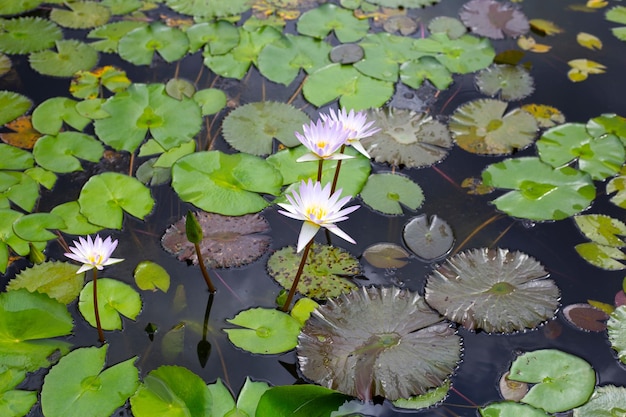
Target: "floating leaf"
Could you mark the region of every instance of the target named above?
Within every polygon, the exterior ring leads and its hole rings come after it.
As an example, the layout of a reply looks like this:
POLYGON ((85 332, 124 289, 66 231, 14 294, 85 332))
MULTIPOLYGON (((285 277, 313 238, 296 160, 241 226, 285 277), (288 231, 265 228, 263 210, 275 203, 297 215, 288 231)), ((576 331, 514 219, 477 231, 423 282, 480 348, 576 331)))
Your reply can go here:
POLYGON ((49 190, 52 190, 56 182, 57 178, 56 174, 53 173, 40 167, 35 167, 27 169, 24 173, 26 174, 34 180, 39 184, 49 190))
POLYGON ((351 64, 357 62, 362 59, 364 55, 362 47, 357 44, 351 43, 353 44, 346 44, 338 45, 332 48, 330 52, 330 59, 332 63, 351 64))
POLYGON ((450 381, 448 379, 444 384, 439 387, 428 390, 426 393, 418 396, 413 396, 406 399, 401 398, 393 401, 393 406, 406 409, 421 409, 430 407, 442 401, 446 398, 451 387, 450 381))
POLYGON ((422 54, 426 54, 431 55, 444 65, 451 72, 463 74, 474 72, 490 65, 495 57, 495 51, 488 39, 478 37, 469 35, 464 35, 455 39, 451 39, 444 33, 433 33, 430 37, 417 39, 414 42, 414 48, 422 54))
POLYGON ((619 220, 606 215, 598 214, 590 214, 588 215, 582 215, 574 216, 575 223, 582 233, 589 239, 597 243, 614 247, 621 247, 626 246, 625 242, 616 236, 626 236, 626 224, 619 220))
POLYGON ((490 417, 494 416, 505 417, 550 417, 547 413, 540 409, 538 409, 529 405, 510 401, 503 402, 499 402, 491 403, 478 409, 482 417, 490 417))
POLYGON ((611 202, 619 207, 626 208, 626 176, 621 175, 611 179, 606 186, 606 191, 607 195, 615 193, 610 199, 611 202))
POLYGON ((92 28, 106 24, 110 17, 111 13, 109 8, 95 1, 76 1, 65 5, 71 10, 57 8, 53 8, 50 13, 50 19, 61 26, 73 29, 85 29, 92 28))
POLYGON ((165 3, 171 8, 179 13, 207 18, 234 16, 245 12, 250 9, 250 0, 230 0, 226 2, 217 2, 202 0, 165 0, 165 3))
POLYGON ((589 60, 585 59, 575 59, 568 61, 568 65, 572 68, 568 72, 568 77, 571 81, 575 82, 579 82, 585 80, 589 74, 600 74, 604 73, 606 68, 605 66, 594 61, 589 60))
POLYGON ((589 120, 586 125, 586 128, 589 134, 594 137, 599 137, 605 135, 614 135, 620 138, 626 146, 626 118, 620 116, 613 113, 607 113, 589 120))
POLYGON ((491 99, 478 99, 462 105, 455 110, 450 119, 449 128, 457 144, 462 148, 471 153, 495 155, 510 154, 517 150, 527 148, 534 139, 538 128, 535 118, 523 110, 517 108, 505 114, 508 104, 503 101, 491 99))
POLYGON ((298 338, 297 357, 303 375, 321 385, 367 401, 377 394, 391 400, 422 394, 445 383, 460 359, 460 337, 445 323, 441 322, 441 317, 430 309, 418 294, 392 287, 383 288, 361 287, 339 297, 329 299, 327 303, 314 311, 298 338))
POLYGON ((69 351, 70 343, 57 340, 47 340, 51 338, 69 335, 73 327, 72 318, 65 305, 43 294, 30 292, 25 289, 18 289, 14 291, 0 293, 0 365, 4 367, 33 372, 42 367, 48 367, 53 361, 51 355, 58 350, 64 355, 69 351))
POLYGON ((0 134, 0 139, 5 143, 24 149, 32 149, 36 141, 42 136, 40 132, 34 129, 31 122, 31 116, 21 116, 11 122, 5 124, 5 127, 14 131, 9 133, 5 132, 0 134))
POLYGON ((196 90, 194 85, 189 81, 184 79, 178 78, 172 78, 167 82, 165 86, 165 90, 169 96, 178 100, 182 100, 183 97, 192 98, 196 90))
POLYGON ((423 192, 420 186, 414 182, 408 177, 400 174, 386 173, 372 174, 361 191, 360 195, 364 203, 373 209, 385 214, 398 215, 404 213, 401 204, 411 210, 416 210, 423 204, 424 198, 423 192))
POLYGON ((22 216, 13 223, 13 229, 18 237, 29 242, 43 242, 57 238, 57 235, 47 230, 62 229, 66 226, 63 218, 51 213, 32 213, 22 216))
POLYGON ((123 220, 124 211, 137 218, 142 219, 151 212, 155 202, 151 195, 150 190, 133 177, 113 172, 107 172, 91 177, 83 187, 78 198, 81 212, 90 222, 108 228, 121 229, 123 220))
POLYGON ((567 321, 581 330, 597 332, 605 331, 607 327, 605 322, 609 318, 608 314, 597 308, 587 303, 578 303, 566 306, 563 310, 563 314, 567 321))
POLYGON ((31 108, 32 102, 29 98, 17 93, 9 91, 0 91, 0 125, 3 125, 16 119, 22 115, 31 108))
POLYGON ((142 261, 136 267, 133 274, 137 287, 143 290, 150 290, 155 291, 158 289, 166 293, 168 291, 170 284, 170 276, 165 268, 154 262, 150 261, 142 261))
POLYGON ((70 86, 70 93, 75 97, 85 99, 87 98, 92 99, 96 98, 102 93, 102 89, 105 88, 114 93, 122 91, 129 87, 131 83, 126 74, 126 72, 113 66, 104 66, 92 71, 80 71, 75 74, 70 86))
POLYGON ((324 39, 332 30, 342 44, 357 41, 365 36, 369 29, 369 22, 366 20, 359 20, 350 11, 333 4, 327 3, 306 12, 301 15, 297 23, 297 31, 302 34, 316 38, 324 39))
MULTIPOLYGON (((346 251, 340 248, 314 243, 310 250, 297 288, 298 292, 310 298, 319 299, 326 299, 349 291, 356 286, 347 278, 361 273, 359 261, 346 251)), ((285 288, 291 287, 302 258, 302 252, 296 253, 294 246, 287 246, 273 253, 268 260, 267 267, 269 275, 285 288)))
POLYGON ((109 367, 103 371, 108 345, 98 348, 94 347, 80 348, 75 350, 60 360, 45 377, 41 395, 42 410, 45 415, 51 417, 76 417, 88 415, 95 417, 104 417, 112 415, 116 409, 124 404, 129 396, 133 394, 139 385, 138 371, 134 364, 136 357, 132 358, 109 367))
POLYGON ((377 243, 366 248, 363 253, 363 257, 373 266, 379 268, 401 268, 408 264, 408 258, 410 255, 406 250, 397 244, 389 243, 377 243))
POLYGON ((368 34, 358 45, 363 48, 366 57, 353 66, 362 73, 366 75, 383 81, 396 82, 398 78, 399 64, 406 63, 412 60, 416 60, 424 54, 416 50, 415 43, 412 38, 393 35, 386 33, 378 33, 374 34, 368 34))
POLYGON ((69 201, 71 202, 64 203, 53 208, 49 213, 54 214, 64 219, 65 227, 60 230, 68 234, 81 235, 87 235, 96 233, 104 227, 90 223, 84 215, 80 211, 80 207, 77 201, 69 201))
POLYGON ((530 37, 520 36, 518 39, 517 44, 522 50, 529 51, 537 53, 545 53, 550 51, 552 47, 548 45, 542 44, 537 43, 534 38, 530 37))
POLYGON ((39 139, 35 145, 33 152, 35 159, 40 166, 54 172, 65 173, 83 170, 79 159, 95 162, 98 162, 102 156, 104 148, 100 141, 89 135, 83 133, 70 131, 68 132, 61 132, 54 136, 46 135, 39 139))
MULTIPOLYGON (((226 268, 246 265, 256 260, 268 250, 272 238, 266 234, 270 229, 269 224, 265 218, 259 214, 251 214, 235 217, 223 216, 215 213, 197 212, 195 215, 202 229, 203 240, 199 243, 201 255, 208 268, 226 268)), ((161 243, 168 252, 174 254, 180 260, 197 264, 198 261, 194 245, 188 241, 185 230, 185 217, 168 228, 162 238, 161 243)))
POLYGON ((609 340, 613 349, 617 352, 618 358, 622 363, 626 363, 626 306, 621 306, 616 308, 614 312, 611 314, 607 323, 608 333, 609 340))
POLYGON ((510 372, 506 371, 502 376, 499 381, 498 388, 502 397, 506 400, 515 401, 519 401, 525 396, 529 389, 527 384, 523 382, 515 381, 509 379, 510 372))
POLYGON ((29 61, 32 68, 40 74, 59 77, 71 77, 78 71, 92 69, 97 63, 99 58, 97 51, 90 46, 77 40, 69 39, 71 40, 59 40, 55 42, 56 47, 56 51, 49 50, 34 52, 29 55, 29 61))
POLYGON ((539 128, 549 128, 554 126, 565 122, 565 118, 561 111, 554 107, 546 105, 538 104, 524 104, 521 108, 534 116, 538 122, 539 128))
POLYGON ((626 24, 626 6, 615 6, 607 11, 605 15, 606 20, 613 22, 622 24, 626 24))
POLYGON ((591 34, 584 32, 579 32, 576 38, 578 43, 582 46, 589 49, 594 50, 601 50, 603 45, 601 40, 595 36, 591 34))
POLYGON ((230 155, 217 151, 197 152, 179 159, 172 168, 172 186, 182 200, 189 202, 206 211, 227 215, 239 215, 258 212, 267 206, 268 202, 259 193, 278 195, 282 184, 282 177, 279 172, 263 159, 252 155, 242 153, 230 155))
POLYGON ((0 413, 5 416, 14 417, 19 417, 26 416, 37 401, 37 392, 15 389, 25 378, 26 372, 3 368, 0 372, 0 413))
POLYGON ((240 151, 262 156, 272 153, 274 137, 289 148, 300 144, 293 132, 302 132, 302 126, 310 121, 309 117, 303 112, 286 103, 265 101, 246 104, 230 112, 223 122, 222 129, 225 140, 234 148, 240 151))
POLYGON ((169 27, 156 21, 148 26, 142 26, 128 32, 119 40, 118 47, 119 54, 121 58, 136 65, 150 65, 156 51, 167 62, 173 62, 182 58, 187 52, 189 44, 187 36, 180 29, 169 27))
POLYGON ((513 4, 501 3, 495 0, 471 0, 463 5, 459 15, 464 24, 471 29, 473 33, 494 39, 502 39, 506 36, 515 37, 525 34, 529 29, 529 23, 525 15, 517 8, 513 4))
POLYGON ((563 29, 558 26, 554 23, 550 21, 543 19, 532 19, 529 21, 531 28, 535 31, 540 33, 540 34, 549 36, 561 33, 563 32, 563 29))
POLYGON ((412 218, 404 225, 403 232, 403 238, 405 243, 410 250, 422 259, 429 261, 433 261, 440 258, 448 254, 454 242, 454 235, 452 230, 448 223, 435 215, 428 218, 426 213, 412 218))
POLYGON ((239 32, 236 26, 229 22, 222 20, 216 22, 204 22, 196 24, 187 29, 186 33, 189 39, 189 46, 190 52, 194 52, 206 45, 211 55, 219 55, 227 53, 239 44, 239 32))
MULTIPOLYGON (((39 197, 39 188, 38 183, 25 173, 8 171, 0 171, 0 202, 8 200, 23 210, 29 212, 33 210, 39 197)), ((4 206, 8 207, 8 202, 4 206)))
POLYGON ((452 141, 446 126, 425 113, 418 113, 408 110, 389 108, 385 110, 368 110, 368 119, 374 121, 375 126, 382 129, 377 133, 360 141, 376 162, 385 162, 395 166, 403 165, 410 168, 430 166, 443 160, 452 146, 452 141))
POLYGON ((462 252, 450 258, 440 265, 428 276, 425 289, 425 298, 428 304, 450 320, 459 323, 469 329, 480 329, 490 332, 502 332, 506 333, 535 328, 542 322, 554 316, 559 303, 559 290, 553 281, 547 278, 548 272, 533 258, 519 251, 511 252, 502 248, 492 249, 482 248, 462 252))
POLYGON ((138 28, 147 26, 146 22, 130 20, 132 21, 120 21, 107 24, 94 29, 87 34, 87 39, 100 39, 89 44, 97 51, 109 53, 117 53, 118 48, 118 44, 121 38, 129 32, 138 28))
POLYGON ((544 132, 540 139, 536 143, 537 150, 541 160, 555 167, 570 165, 573 161, 577 161, 579 170, 590 174, 594 180, 600 180, 616 175, 625 161, 626 157, 624 146, 619 138, 613 135, 605 135, 595 138, 590 135, 583 123, 568 123, 553 127, 544 132))
POLYGON ((63 36, 62 30, 54 23, 39 17, 20 17, 13 19, 3 20, 0 26, 0 51, 9 54, 26 54, 47 49, 55 45, 55 42, 61 40, 63 36))
POLYGON ((298 342, 298 334, 300 330, 300 326, 299 322, 288 314, 274 309, 260 308, 253 308, 241 312, 231 319, 226 319, 227 322, 237 326, 243 327, 243 329, 223 329, 227 334, 229 339, 234 345, 251 353, 266 354, 276 354, 285 352, 294 348, 298 342))
POLYGON ((516 217, 538 220, 560 220, 575 214, 585 209, 595 197, 595 188, 590 177, 570 167, 566 167, 555 169, 533 157, 524 157, 505 160, 488 166, 483 172, 483 182, 487 185, 512 190, 492 201, 498 209, 516 217))
POLYGON ((77 130, 83 130, 91 121, 91 120, 79 114, 76 110, 77 101, 64 97, 54 97, 46 100, 37 106, 33 112, 32 121, 34 128, 39 132, 50 135, 57 135, 63 127, 64 122, 65 123, 77 130))
POLYGON ((499 94, 502 99, 508 101, 513 101, 520 100, 530 95, 534 90, 533 79, 525 68, 519 66, 503 65, 493 65, 477 73, 476 78, 476 83, 481 93, 492 97, 499 94))
POLYGON ((207 88, 195 92, 193 96, 194 101, 196 101, 201 108, 201 111, 203 116, 215 114, 222 110, 227 105, 227 96, 222 90, 213 88, 207 88))
POLYGON ((428 30, 432 33, 444 33, 451 39, 456 39, 467 33, 467 27, 458 19, 453 17, 445 16, 437 16, 432 19, 428 24, 428 30))
POLYGON ((268 389, 261 397, 255 415, 257 417, 273 417, 327 415, 331 415, 343 404, 350 399, 350 397, 330 389, 314 385, 295 385, 291 386, 279 386, 268 389))
POLYGON ((573 417, 602 416, 602 414, 609 415, 619 415, 623 410, 626 403, 626 388, 612 385, 604 385, 602 386, 597 386, 588 402, 579 407, 578 407, 573 410, 573 417))
MULTIPOLYGON (((108 278, 97 278, 98 286, 97 297, 102 329, 107 330, 122 330, 122 324, 121 315, 134 320, 141 310, 142 304, 139 293, 129 285, 120 281, 108 278)), ((83 317, 95 328, 96 324, 94 313, 93 294, 93 281, 89 281, 84 287, 80 294, 78 306, 83 317)))
POLYGON ((525 353, 517 357, 511 365, 509 379, 535 384, 521 401, 551 413, 566 411, 581 405, 587 401, 593 392, 596 380, 595 372, 588 362, 578 357, 555 349, 544 349, 525 353))
POLYGON ((19 2, 15 2, 9 1, 0 3, 0 15, 11 15, 20 14, 29 11, 38 7, 44 0, 23 0, 19 2))
POLYGON ((626 260, 626 255, 619 248, 603 245, 593 242, 588 242, 575 245, 575 250, 581 257, 594 266, 607 270, 621 270, 626 269, 626 265, 619 261, 626 260))
POLYGON ((24 288, 31 292, 35 292, 43 293, 56 300, 64 304, 68 304, 78 297, 84 283, 84 273, 75 274, 79 267, 70 263, 49 261, 40 264, 36 264, 31 267, 21 271, 15 278, 10 281, 7 287, 8 292, 24 288))

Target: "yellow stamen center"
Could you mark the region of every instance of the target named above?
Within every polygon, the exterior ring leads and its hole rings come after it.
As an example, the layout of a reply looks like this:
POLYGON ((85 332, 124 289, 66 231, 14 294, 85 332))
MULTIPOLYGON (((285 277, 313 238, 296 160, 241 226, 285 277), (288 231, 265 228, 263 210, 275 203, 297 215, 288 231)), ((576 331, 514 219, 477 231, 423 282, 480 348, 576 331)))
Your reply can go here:
POLYGON ((325 218, 327 214, 327 211, 325 207, 314 205, 316 206, 313 206, 307 207, 306 212, 307 217, 308 217, 312 220, 321 220, 325 218))
POLYGON ((328 144, 327 143, 323 141, 319 141, 318 143, 317 141, 317 146, 320 148, 326 148, 324 147, 328 144))

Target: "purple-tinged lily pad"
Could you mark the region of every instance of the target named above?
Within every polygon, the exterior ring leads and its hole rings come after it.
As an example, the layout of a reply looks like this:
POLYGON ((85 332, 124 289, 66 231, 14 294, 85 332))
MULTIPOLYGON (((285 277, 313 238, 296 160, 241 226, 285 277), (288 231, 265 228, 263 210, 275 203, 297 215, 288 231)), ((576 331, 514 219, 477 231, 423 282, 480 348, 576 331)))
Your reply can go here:
MULTIPOLYGON (((209 268, 223 268, 243 266, 255 261, 266 252, 271 241, 271 237, 266 234, 270 229, 269 224, 265 218, 259 214, 249 214, 236 217, 204 212, 197 212, 196 217, 202 229, 203 239, 199 245, 203 259, 209 268)), ((195 251, 194 245, 187 240, 185 228, 185 217, 167 228, 162 240, 162 245, 170 253, 175 255, 179 260, 197 264, 198 260, 195 251)))
POLYGON ((406 223, 403 230, 403 239, 408 248, 419 257, 427 261, 433 261, 441 258, 447 254, 453 246, 454 240, 454 234, 449 224, 435 215, 428 218, 426 214, 422 214, 413 218, 406 223))
POLYGON ((301 371, 305 377, 321 385, 367 401, 378 395, 393 400, 422 394, 445 383, 461 358, 461 339, 447 323, 443 322, 441 316, 429 308, 419 294, 393 287, 380 288, 362 287, 339 297, 329 299, 327 303, 315 310, 300 333, 297 354, 301 371))
POLYGON ((504 3, 494 0, 472 0, 464 5, 459 15, 464 24, 470 28, 472 32, 478 35, 494 39, 502 39, 506 36, 513 37, 517 37, 526 33, 530 30, 530 25, 525 15, 514 5, 510 3, 504 3))
POLYGON ((427 279, 425 290, 425 298, 428 304, 450 320, 459 323, 470 330, 479 329, 489 332, 507 333, 535 328, 540 324, 554 316, 558 306, 560 293, 554 281, 547 279, 548 273, 540 263, 528 255, 518 251, 513 252, 499 248, 495 249, 481 248, 462 252, 450 258, 436 268, 427 279))
POLYGON ((606 321, 609 317, 605 312, 587 303, 578 303, 576 304, 571 304, 563 308, 563 314, 567 321, 580 330, 596 332, 600 332, 606 330, 606 321))

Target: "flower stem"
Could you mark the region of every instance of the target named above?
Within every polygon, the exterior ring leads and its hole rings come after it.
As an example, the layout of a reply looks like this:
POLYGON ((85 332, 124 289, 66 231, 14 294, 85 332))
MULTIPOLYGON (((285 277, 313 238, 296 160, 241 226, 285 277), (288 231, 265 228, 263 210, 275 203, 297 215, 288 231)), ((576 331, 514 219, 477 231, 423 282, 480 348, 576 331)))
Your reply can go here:
POLYGON ((318 163, 317 180, 317 181, 321 183, 322 179, 323 161, 323 159, 320 159, 318 163))
MULTIPOLYGON (((336 169, 334 174, 333 181, 331 187, 331 194, 335 192, 337 185, 339 174, 341 167, 342 163, 341 159, 337 161, 336 169)), ((346 144, 342 145, 339 151, 339 154, 343 154, 346 146, 346 144)))
POLYGON ((99 341, 102 343, 105 343, 105 339, 101 324, 98 305, 97 292, 97 269, 93 267, 93 297, 94 313, 96 324, 97 329, 99 337, 99 341))
POLYGON ((292 300, 294 296, 301 276, 308 257, 308 253, 313 243, 313 239, 311 239, 304 248, 301 260, 295 277, 287 298, 282 308, 282 312, 287 312, 289 309, 292 300))
POLYGON ((215 293, 216 289, 213 284, 210 278, 202 257, 199 245, 198 243, 194 243, 199 265, 203 276, 208 288, 211 293, 215 293))

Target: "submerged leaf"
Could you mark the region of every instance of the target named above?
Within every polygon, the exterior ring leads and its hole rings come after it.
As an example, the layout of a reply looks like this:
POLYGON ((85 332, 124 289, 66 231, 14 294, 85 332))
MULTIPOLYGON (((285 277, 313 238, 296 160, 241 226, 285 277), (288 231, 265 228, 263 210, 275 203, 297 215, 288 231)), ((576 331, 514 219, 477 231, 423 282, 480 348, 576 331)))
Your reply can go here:
POLYGON ((381 288, 361 287, 339 297, 329 299, 327 303, 315 310, 301 332, 297 349, 298 362, 303 375, 321 385, 367 401, 377 394, 391 400, 422 394, 445 383, 460 359, 461 348, 460 339, 438 314, 430 309, 419 294, 393 287, 381 288))
POLYGON ((401 268, 407 265, 410 254, 403 248, 397 244, 389 243, 377 243, 366 248, 363 253, 363 257, 373 266, 379 268, 401 268))
POLYGON ((509 3, 502 3, 495 0, 471 0, 465 3, 459 15, 464 24, 470 28, 473 33, 495 39, 502 39, 506 36, 515 37, 525 34, 529 29, 529 23, 525 15, 515 6, 509 3))
MULTIPOLYGON (((268 250, 272 237, 266 234, 270 229, 269 224, 266 219, 259 214, 249 214, 236 217, 224 216, 213 213, 199 212, 195 214, 202 229, 203 240, 199 244, 202 257, 208 268, 223 268, 243 266, 255 261, 268 250)), ((162 238, 161 243, 167 251, 177 256, 178 260, 191 262, 197 265, 198 261, 194 245, 188 241, 185 231, 185 217, 168 228, 162 238)))
POLYGON ((454 234, 449 224, 434 214, 430 218, 425 214, 411 218, 404 226, 403 231, 403 239, 408 248, 420 258, 427 261, 433 261, 441 258, 447 254, 451 249, 454 243, 454 234))
POLYGON ((544 321, 554 316, 559 303, 559 290, 554 281, 547 279, 548 273, 535 259, 519 251, 511 252, 505 249, 492 249, 483 248, 461 252, 437 267, 427 279, 425 290, 425 298, 429 305, 451 320, 460 324, 469 329, 480 329, 490 332, 502 332, 506 333, 535 328, 544 321))

